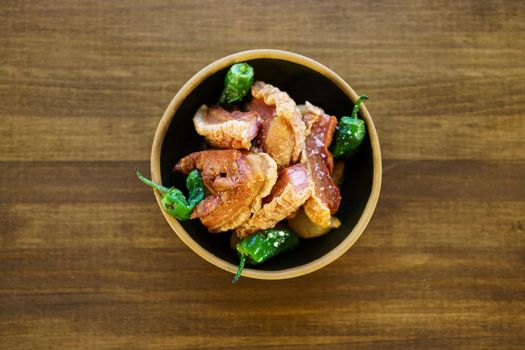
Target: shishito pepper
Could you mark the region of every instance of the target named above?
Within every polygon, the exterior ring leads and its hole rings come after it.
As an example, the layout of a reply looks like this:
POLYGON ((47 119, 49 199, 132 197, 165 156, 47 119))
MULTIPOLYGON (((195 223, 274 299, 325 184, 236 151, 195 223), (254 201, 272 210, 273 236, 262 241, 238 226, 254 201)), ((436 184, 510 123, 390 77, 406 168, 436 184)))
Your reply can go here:
POLYGON ((299 244, 299 237, 289 229, 281 228, 274 228, 272 229, 262 230, 242 240, 235 246, 238 253, 240 260, 239 266, 236 274, 231 283, 235 283, 240 277, 242 271, 247 260, 249 264, 255 265, 286 251, 293 249, 299 244))
POLYGON ((360 96, 354 106, 352 113, 350 117, 346 116, 341 117, 337 127, 334 145, 332 149, 334 157, 341 158, 346 158, 355 153, 365 137, 366 133, 366 129, 365 122, 361 119, 358 118, 359 107, 363 100, 368 99, 368 96, 360 96))
POLYGON ((238 63, 231 66, 225 77, 224 84, 224 89, 220 97, 219 102, 221 104, 228 104, 239 101, 248 93, 254 80, 254 69, 246 63, 238 63))
POLYGON ((178 188, 168 188, 157 184, 143 176, 137 168, 136 170, 136 174, 143 183, 156 189, 162 194, 161 205, 166 212, 179 220, 188 220, 194 207, 204 198, 205 194, 204 186, 201 175, 199 173, 196 169, 192 170, 188 175, 185 183, 189 193, 189 199, 187 200, 183 193, 178 188))
POLYGON ((201 201, 205 198, 205 189, 203 181, 201 176, 197 169, 193 169, 188 175, 186 179, 186 186, 188 190, 189 194, 188 202, 190 207, 193 208, 201 201))

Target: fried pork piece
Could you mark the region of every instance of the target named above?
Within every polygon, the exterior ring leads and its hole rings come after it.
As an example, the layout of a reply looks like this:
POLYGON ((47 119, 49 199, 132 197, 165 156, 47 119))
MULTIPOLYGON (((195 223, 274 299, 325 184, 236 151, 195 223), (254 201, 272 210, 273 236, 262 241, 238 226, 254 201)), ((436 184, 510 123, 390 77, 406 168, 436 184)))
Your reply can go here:
POLYGON ((255 215, 236 229, 235 233, 239 238, 243 238, 257 231, 273 227, 279 222, 298 210, 311 195, 312 188, 309 176, 305 166, 301 163, 285 168, 280 171, 276 182, 269 196, 264 199, 262 208, 254 214, 255 215))
POLYGON ((236 228, 251 217, 251 215, 260 209, 263 198, 270 194, 271 190, 277 179, 277 165, 271 157, 264 153, 255 154, 234 150, 209 150, 207 151, 195 152, 183 158, 175 165, 174 170, 187 174, 194 169, 199 169, 206 187, 212 193, 197 205, 192 213, 192 218, 199 218, 210 232, 221 232, 236 228))
POLYGON ((253 111, 258 113, 261 119, 262 126, 259 134, 260 140, 260 146, 264 152, 268 153, 277 163, 280 168, 294 163, 298 161, 301 153, 304 149, 305 145, 306 128, 301 115, 294 101, 290 98, 288 94, 271 85, 257 80, 252 86, 251 90, 253 98, 248 107, 248 111, 253 111))
POLYGON ((238 149, 250 149, 252 139, 254 139, 258 132, 259 122, 259 118, 255 112, 249 112, 245 113, 238 111, 229 112, 220 106, 207 107, 206 105, 202 105, 197 111, 193 119, 195 128, 198 134, 204 136, 206 140, 211 146, 219 148, 238 149))
POLYGON ((294 231, 300 238, 306 239, 318 237, 328 233, 331 229, 340 227, 341 223, 335 216, 332 216, 330 220, 330 225, 326 227, 322 227, 318 225, 311 221, 304 211, 301 207, 293 218, 288 219, 288 227, 294 231))
POLYGON ((329 227, 331 224, 331 216, 336 212, 340 205, 341 197, 339 190, 330 175, 333 169, 333 157, 328 148, 331 142, 338 121, 335 117, 325 114, 323 110, 307 102, 304 120, 310 132, 306 139, 306 148, 301 160, 305 163, 312 180, 314 189, 309 199, 305 202, 304 207, 305 212, 311 221, 321 227, 329 227))

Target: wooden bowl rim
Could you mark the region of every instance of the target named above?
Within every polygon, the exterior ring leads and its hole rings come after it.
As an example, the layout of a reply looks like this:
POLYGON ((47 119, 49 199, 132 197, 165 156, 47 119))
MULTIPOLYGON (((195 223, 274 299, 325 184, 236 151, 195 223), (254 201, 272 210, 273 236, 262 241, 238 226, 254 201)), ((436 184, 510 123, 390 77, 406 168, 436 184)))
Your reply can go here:
MULTIPOLYGON (((275 59, 287 61, 305 66, 318 72, 332 81, 355 103, 358 97, 357 93, 338 75, 327 67, 310 58, 287 51, 271 49, 256 49, 234 53, 217 60, 202 69, 183 85, 171 101, 160 121, 156 130, 151 153, 151 175, 154 182, 161 183, 161 168, 160 159, 163 141, 170 124, 177 110, 189 94, 206 78, 220 70, 236 63, 257 59, 275 59)), ((333 249, 321 257, 306 264, 281 270, 267 271, 245 268, 241 276, 259 279, 272 280, 292 278, 304 275, 320 269, 334 261, 347 251, 357 240, 361 235, 369 222, 375 209, 379 197, 382 177, 382 165, 380 148, 376 129, 364 102, 359 109, 365 120, 371 143, 373 162, 373 171, 372 188, 370 196, 363 212, 357 223, 345 239, 333 249)), ((216 266, 231 273, 236 273, 237 266, 219 258, 199 245, 185 230, 176 219, 166 213, 161 206, 161 194, 154 189, 155 196, 162 213, 171 227, 183 242, 203 259, 216 266)))

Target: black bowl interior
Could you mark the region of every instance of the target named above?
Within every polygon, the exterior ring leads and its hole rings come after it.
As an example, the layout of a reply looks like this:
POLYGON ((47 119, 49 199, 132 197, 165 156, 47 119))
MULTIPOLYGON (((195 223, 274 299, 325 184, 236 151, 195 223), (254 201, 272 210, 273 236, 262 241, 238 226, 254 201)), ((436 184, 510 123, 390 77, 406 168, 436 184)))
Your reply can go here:
MULTIPOLYGON (((342 225, 328 234, 314 239, 303 240, 297 249, 274 258, 252 268, 262 270, 279 270, 303 265, 321 257, 333 249, 345 239, 356 224, 362 214, 371 193, 373 173, 373 166, 371 146, 368 136, 356 154, 346 162, 343 183, 341 187, 342 203, 336 215, 341 221, 342 225)), ((307 101, 322 108, 329 114, 339 117, 350 114, 353 107, 352 101, 330 80, 314 70, 296 63, 274 59, 255 59, 247 62, 255 69, 255 79, 267 82, 285 91, 300 105, 307 101)), ((224 77, 227 69, 223 69, 204 80, 198 87, 193 90, 180 106, 172 120, 164 139, 161 154, 161 169, 162 183, 166 186, 174 186, 185 190, 184 184, 185 176, 171 171, 178 160, 192 152, 203 149, 204 139, 195 132, 192 120, 195 111, 203 104, 215 104, 222 90, 224 77)), ((198 220, 182 222, 182 225, 191 237, 204 248, 216 256, 233 264, 238 264, 237 254, 229 248, 229 233, 217 234, 210 234, 198 220)))

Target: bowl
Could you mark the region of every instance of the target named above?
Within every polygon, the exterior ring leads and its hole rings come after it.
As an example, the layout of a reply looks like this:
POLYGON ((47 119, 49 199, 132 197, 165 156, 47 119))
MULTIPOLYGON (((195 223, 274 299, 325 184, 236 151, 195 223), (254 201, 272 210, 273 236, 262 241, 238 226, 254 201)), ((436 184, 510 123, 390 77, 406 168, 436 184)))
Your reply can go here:
MULTIPOLYGON (((181 158, 192 152, 202 149, 203 138, 196 133, 192 121, 193 115, 202 104, 215 104, 223 87, 224 76, 231 65, 240 62, 247 62, 255 69, 255 80, 262 80, 273 85, 286 92, 300 105, 307 100, 323 109, 329 114, 339 117, 350 114, 358 95, 342 78, 325 66, 305 56, 280 50, 260 49, 240 52, 219 59, 200 70, 182 87, 171 101, 157 127, 151 154, 151 173, 153 181, 168 187, 184 188, 184 175, 172 172, 173 165, 181 158)), ((341 194, 342 198, 340 208, 336 215, 341 221, 340 227, 321 237, 302 241, 299 247, 292 251, 282 254, 259 265, 246 267, 242 273, 244 277, 270 280, 292 278, 310 273, 323 267, 337 259, 351 247, 362 234, 371 218, 379 196, 382 174, 380 148, 377 134, 371 116, 363 103, 360 108, 360 116, 366 121, 367 135, 358 152, 346 162, 341 194)), ((161 209, 162 213, 173 230, 185 244, 201 257, 215 266, 235 274, 239 258, 230 248, 228 234, 210 234, 198 220, 179 222, 161 209)), ((161 195, 155 190, 156 200, 160 207, 161 195)))

